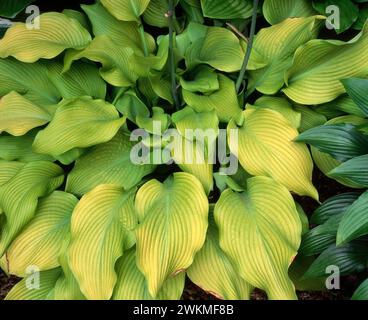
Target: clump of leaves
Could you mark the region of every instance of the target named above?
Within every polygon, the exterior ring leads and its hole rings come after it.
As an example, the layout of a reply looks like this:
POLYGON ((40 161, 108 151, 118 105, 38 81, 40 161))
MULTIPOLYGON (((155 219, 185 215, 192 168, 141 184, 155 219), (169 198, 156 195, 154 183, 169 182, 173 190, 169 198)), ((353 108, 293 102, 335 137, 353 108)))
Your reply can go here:
MULTIPOLYGON (((367 76, 367 25, 353 41, 346 42, 317 39, 326 17, 317 14, 309 1, 265 0, 262 4, 263 15, 270 25, 255 32, 258 1, 190 0, 102 0, 92 5, 82 5, 82 11, 46 12, 39 17, 40 29, 29 29, 23 22, 13 25, 0 41, 0 228, 0 265, 5 272, 25 278, 35 268, 40 271, 40 290, 28 290, 26 278, 13 288, 6 299, 180 299, 186 275, 201 288, 223 299, 248 299, 254 287, 264 290, 269 299, 296 299, 295 289, 321 288, 321 281, 303 281, 301 277, 309 260, 296 259, 302 235, 308 232, 308 219, 291 194, 319 199, 318 193, 312 182, 313 160, 304 139, 308 132, 297 140, 300 133, 326 122, 326 116, 310 107, 346 98, 342 79, 367 76), (228 139, 227 152, 238 156, 239 170, 232 176, 221 175, 221 166, 212 164, 207 153, 202 165, 182 162, 182 150, 173 156, 174 164, 158 163, 133 164, 129 156, 136 143, 129 138, 135 128, 144 129, 150 139, 144 141, 154 148, 154 122, 160 122, 162 130, 173 129, 183 141, 185 129, 232 129, 238 131, 238 143, 228 139), (250 39, 243 35, 249 25, 250 39)), ((348 125, 342 129, 355 132, 358 147, 366 150, 366 134, 348 125)), ((211 143, 194 140, 191 146, 209 150, 211 143)))

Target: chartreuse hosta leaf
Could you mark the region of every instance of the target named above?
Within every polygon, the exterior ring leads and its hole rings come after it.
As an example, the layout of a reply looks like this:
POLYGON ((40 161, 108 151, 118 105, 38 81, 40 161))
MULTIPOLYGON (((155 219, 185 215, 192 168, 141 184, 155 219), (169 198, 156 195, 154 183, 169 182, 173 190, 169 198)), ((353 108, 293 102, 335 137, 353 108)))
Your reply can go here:
POLYGON ((345 178, 360 186, 368 187, 368 155, 363 155, 352 159, 342 164, 330 172, 329 175, 330 176, 337 179, 341 178, 345 178))
POLYGON ((23 62, 32 63, 42 58, 51 59, 57 56, 66 49, 71 48, 78 49, 82 49, 88 45, 91 40, 91 36, 86 29, 81 26, 78 21, 68 17, 62 13, 50 12, 39 15, 40 28, 28 29, 25 23, 15 23, 6 33, 3 39, 0 40, 0 57, 5 58, 11 56, 23 62))
POLYGON ((360 35, 349 42, 322 40, 320 39, 312 40, 297 50, 294 58, 293 65, 287 72, 285 76, 287 87, 283 91, 288 97, 298 103, 308 105, 325 103, 333 100, 346 91, 340 80, 352 77, 364 77, 368 71, 368 24, 366 24, 360 35))
POLYGON ((0 257, 8 247, 11 242, 18 234, 21 230, 34 216, 38 202, 38 198, 46 196, 56 189, 62 184, 64 177, 62 169, 53 163, 44 161, 39 161, 26 164, 14 177, 0 187, 0 206, 4 211, 6 218, 6 223, 3 225, 0 242, 0 257))
MULTIPOLYGON (((99 2, 92 5, 81 5, 82 8, 88 16, 93 28, 93 32, 95 36, 108 35, 112 39, 118 41, 125 46, 129 46, 136 52, 141 52, 143 55, 143 48, 137 22, 131 22, 121 21, 117 19, 99 2)), ((147 33, 145 33, 145 37, 149 53, 153 53, 156 47, 153 37, 147 33)))
MULTIPOLYGON (((170 26, 169 25, 169 20, 166 15, 166 14, 169 10, 169 0, 150 0, 150 2, 148 6, 143 15, 143 19, 147 24, 158 27, 162 28, 170 26)), ((176 6, 179 1, 180 0, 174 0, 174 6, 176 6)))
POLYGON ((236 269, 242 278, 252 285, 266 291, 269 299, 296 299, 295 288, 288 275, 288 269, 295 256, 299 247, 301 238, 301 222, 293 198, 285 187, 268 177, 256 177, 248 179, 247 190, 243 193, 237 193, 229 189, 223 192, 215 207, 214 215, 216 223, 219 229, 220 246, 229 257, 234 261, 236 269))
POLYGON ((33 150, 38 153, 48 154, 56 157, 75 148, 84 148, 106 142, 112 139, 125 122, 126 118, 119 118, 119 114, 114 106, 102 100, 94 100, 88 96, 77 99, 63 101, 58 107, 54 117, 48 126, 37 134, 36 138, 33 144, 33 150))
POLYGON ((4 131, 9 133, 14 136, 22 136, 32 129, 43 125, 49 122, 52 118, 53 113, 56 111, 56 106, 51 106, 51 108, 44 108, 28 100, 18 93, 13 91, 0 100, 0 133, 4 131))
POLYGON ((219 19, 227 19, 246 18, 250 17, 252 13, 252 1, 248 0, 201 0, 202 9, 205 17, 219 19))
MULTIPOLYGON (((322 152, 312 145, 311 150, 314 161, 318 168, 327 176, 334 179, 340 183, 347 186, 354 188, 362 188, 363 186, 355 182, 348 177, 330 175, 330 172, 334 169, 340 166, 341 161, 337 160, 333 157, 327 153, 322 152)), ((365 119, 355 116, 343 116, 329 120, 326 124, 327 125, 341 124, 345 123, 349 124, 360 125, 366 123, 365 119)), ((341 134, 339 138, 335 143, 338 147, 340 145, 339 150, 353 145, 347 140, 339 140, 343 138, 341 134)), ((345 135, 349 140, 354 138, 353 136, 345 135)), ((334 138, 331 142, 336 139, 334 138)))
POLYGON ((226 72, 235 72, 241 69, 245 52, 239 40, 234 33, 224 28, 216 27, 209 27, 195 23, 191 23, 188 27, 187 34, 189 38, 190 45, 184 52, 186 64, 189 69, 201 64, 207 64, 218 70, 226 72))
POLYGON ((52 292, 59 277, 61 273, 61 268, 56 268, 51 270, 45 271, 39 273, 39 288, 29 288, 29 283, 33 284, 34 280, 30 278, 23 278, 20 282, 16 284, 8 294, 4 300, 50 300, 52 297, 52 292))
POLYGON ((80 285, 81 290, 88 299, 110 299, 117 280, 117 276, 114 267, 117 259, 123 255, 123 251, 130 248, 134 244, 134 240, 132 231, 136 226, 137 221, 134 212, 134 196, 135 190, 124 191, 122 188, 112 185, 100 185, 84 196, 80 201, 73 212, 71 224, 71 242, 69 250, 69 263, 72 271, 80 285))
POLYGON ((4 96, 12 91, 15 91, 22 95, 26 98, 35 103, 42 105, 56 104, 60 100, 61 96, 56 87, 53 85, 48 76, 48 70, 46 65, 42 63, 26 64, 20 62, 12 58, 0 59, 0 80, 1 84, 0 89, 0 96, 4 96))
POLYGON ((241 117, 241 113, 242 111, 239 105, 237 98, 236 90, 234 82, 227 77, 221 74, 218 74, 219 90, 215 91, 208 95, 204 95, 200 92, 194 92, 187 90, 183 89, 183 98, 186 104, 198 112, 210 112, 214 110, 216 111, 218 117, 221 122, 228 122, 232 118, 238 121, 241 117))
POLYGON ((301 124, 301 114, 293 109, 292 105, 285 98, 281 97, 275 97, 263 96, 255 101, 253 105, 248 104, 246 109, 250 110, 255 109, 261 109, 265 108, 273 110, 278 112, 282 114, 294 128, 298 129, 301 124))
POLYGON ((259 91, 265 94, 274 94, 282 88, 284 84, 284 72, 292 66, 294 52, 302 45, 317 36, 318 28, 324 18, 320 16, 314 16, 306 18, 298 18, 288 19, 276 25, 261 30, 256 36, 253 49, 256 53, 257 59, 262 59, 266 65, 262 68, 257 70, 253 70, 249 72, 251 77, 249 85, 250 88, 255 88, 259 91))
POLYGON ((317 112, 311 108, 301 105, 295 105, 294 107, 295 111, 299 112, 301 116, 301 120, 299 129, 297 130, 301 133, 317 126, 325 124, 327 122, 327 118, 324 115, 317 112))
POLYGON ((231 151, 236 154, 237 150, 240 163, 246 171, 255 176, 268 176, 287 187, 287 189, 301 195, 307 195, 318 200, 318 193, 311 181, 312 177, 313 163, 306 145, 293 141, 297 138, 298 133, 281 114, 275 111, 267 109, 260 109, 258 110, 248 110, 244 111, 244 123, 241 127, 237 127, 236 123, 232 120, 228 126, 228 130, 235 129, 239 130, 238 144, 234 139, 229 139, 228 143, 231 151))
POLYGON ((109 10, 111 14, 115 16, 117 19, 125 21, 140 21, 140 17, 146 9, 150 2, 150 0, 101 0, 101 3, 109 10))
POLYGON ((147 175, 153 171, 156 166, 147 164, 137 165, 132 162, 130 157, 131 151, 135 143, 130 141, 128 134, 121 131, 110 141, 94 147, 86 154, 76 161, 74 168, 68 175, 66 189, 67 191, 77 195, 82 195, 90 191, 101 184, 113 184, 121 187, 125 189, 130 189, 139 183, 143 177, 147 175))
POLYGON ((265 0, 263 6, 263 12, 264 16, 269 23, 273 25, 282 22, 288 18, 301 17, 307 17, 312 16, 315 12, 312 5, 311 1, 307 0, 265 0))
POLYGON ((156 297, 166 280, 188 268, 192 263, 195 255, 204 244, 208 222, 208 213, 209 207, 208 200, 201 184, 193 175, 186 173, 175 173, 173 177, 169 177, 163 184, 154 179, 148 182, 140 188, 136 196, 135 207, 140 223, 136 231, 137 251, 137 265, 147 280, 147 285, 149 293, 152 297, 156 297))
POLYGON ((123 254, 125 255, 117 262, 116 267, 118 278, 112 299, 117 300, 180 300, 184 288, 185 280, 185 274, 184 272, 172 277, 170 277, 165 281, 156 298, 152 297, 148 292, 146 280, 145 278, 136 265, 136 259, 135 248, 134 248, 123 254))
POLYGON ((336 241, 338 246, 339 245, 343 244, 367 234, 368 234, 368 221, 367 217, 368 197, 368 192, 365 192, 347 209, 343 216, 338 229, 336 241))
POLYGON ((351 79, 346 79, 342 80, 342 82, 346 90, 349 95, 360 109, 363 112, 364 116, 368 116, 368 99, 367 95, 368 89, 368 79, 349 78, 351 79))
POLYGON ((28 267, 34 265, 43 271, 55 268, 59 266, 58 259, 63 241, 69 233, 71 216, 74 208, 79 200, 74 196, 64 192, 56 191, 48 197, 41 199, 39 203, 34 217, 28 225, 24 228, 22 232, 13 242, 7 250, 8 272, 19 276, 26 276, 28 267))
POLYGON ((54 158, 50 156, 35 153, 32 149, 32 144, 34 140, 36 132, 32 131, 23 136, 19 137, 9 136, 4 135, 0 136, 0 159, 4 160, 13 161, 15 160, 23 162, 44 161, 54 161, 54 158))
POLYGON ((242 279, 235 268, 233 263, 221 248, 220 249, 218 230, 211 216, 207 234, 206 241, 203 247, 196 255, 193 263, 186 272, 191 281, 207 292, 221 299, 230 300, 249 300, 252 287, 243 279, 242 279))

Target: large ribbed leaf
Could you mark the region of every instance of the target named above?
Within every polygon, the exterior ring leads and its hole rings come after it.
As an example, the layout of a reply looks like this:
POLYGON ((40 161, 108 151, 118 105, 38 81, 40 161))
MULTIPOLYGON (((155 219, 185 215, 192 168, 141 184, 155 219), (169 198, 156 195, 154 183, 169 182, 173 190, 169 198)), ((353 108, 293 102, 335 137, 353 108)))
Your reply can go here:
POLYGON ((308 17, 314 14, 315 12, 313 8, 310 0, 265 0, 263 7, 263 13, 266 19, 269 23, 273 25, 281 22, 288 18, 299 17, 308 17))
POLYGON ((0 136, 0 159, 11 161, 15 160, 23 162, 44 161, 52 161, 54 160, 51 156, 34 153, 32 149, 32 144, 34 140, 35 136, 35 132, 31 132, 21 137, 8 136, 4 135, 0 136))
POLYGON ((39 284, 39 288, 35 288, 31 289, 27 287, 27 278, 22 279, 19 283, 16 284, 8 294, 4 300, 48 300, 52 298, 52 292, 54 288, 55 284, 59 277, 62 272, 60 268, 56 268, 48 271, 40 272, 39 277, 40 282, 39 284))
POLYGON ((361 283, 361 285, 356 290, 353 295, 351 299, 354 300, 368 300, 368 279, 361 283))
POLYGON ((17 61, 12 58, 0 59, 0 96, 4 96, 12 91, 16 91, 33 102, 43 105, 54 104, 59 102, 61 96, 57 89, 48 78, 48 71, 46 65, 42 63, 26 64, 17 61))
POLYGON ((303 132, 317 126, 325 124, 327 122, 327 118, 322 114, 321 114, 306 106, 299 105, 295 105, 294 108, 297 111, 301 114, 301 121, 300 126, 298 129, 299 132, 303 132))
POLYGON ((186 63, 189 69, 201 64, 207 64, 221 71, 230 72, 239 71, 242 66, 244 55, 244 50, 238 38, 230 31, 224 28, 216 27, 209 27, 193 23, 188 26, 187 31, 191 44, 185 53, 186 63))
POLYGON ((217 19, 226 19, 247 18, 251 16, 252 12, 252 2, 249 0, 201 0, 202 10, 205 17, 217 19))
POLYGON ((240 277, 234 265, 220 247, 219 242, 219 237, 217 228, 211 216, 211 219, 207 233, 206 241, 203 247, 196 255, 193 263, 186 272, 191 281, 207 292, 221 299, 232 300, 249 300, 252 288, 245 280, 240 277))
POLYGON ((345 212, 347 208, 351 206, 354 201, 357 200, 361 193, 355 192, 346 193, 342 194, 332 197, 327 200, 316 210, 314 212, 311 218, 311 223, 316 224, 322 224, 326 222, 331 218, 341 214, 345 212))
POLYGON ((79 283, 82 292, 89 299, 109 299, 111 298, 117 277, 114 267, 117 260, 123 253, 124 249, 129 249, 132 245, 132 234, 131 230, 136 226, 136 218, 134 214, 134 194, 135 190, 126 191, 113 185, 100 185, 84 196, 80 201, 73 213, 71 225, 71 244, 69 250, 69 261, 70 267, 79 283))
POLYGON ((365 116, 368 116, 368 99, 367 95, 368 89, 368 79, 349 78, 351 79, 348 79, 342 80, 342 82, 346 90, 349 95, 358 106, 361 110, 365 116))
POLYGON ((140 21, 139 17, 143 14, 149 4, 150 0, 101 0, 101 2, 117 19, 125 21, 140 21))
POLYGON ((94 100, 89 97, 63 101, 59 106, 53 119, 47 127, 38 133, 33 145, 33 150, 39 153, 47 154, 57 156, 76 148, 84 148, 99 144, 111 140, 125 122, 125 118, 119 118, 119 114, 114 106, 102 100, 94 100))
POLYGON ((238 120, 241 116, 241 109, 238 102, 237 97, 236 90, 234 82, 225 76, 221 74, 218 75, 219 85, 219 89, 211 93, 212 94, 205 95, 199 92, 192 92, 188 90, 183 89, 183 98, 186 104, 198 112, 210 112, 214 110, 216 111, 218 117, 221 122, 228 122, 232 118, 238 120))
POLYGON ((256 57, 264 62, 265 66, 259 70, 250 71, 250 80, 249 87, 254 88, 265 94, 274 94, 282 88, 284 84, 284 74, 287 69, 290 68, 293 62, 293 55, 297 48, 317 36, 318 27, 323 17, 316 16, 305 18, 298 18, 288 19, 279 24, 261 30, 257 35, 254 42, 253 53, 256 57))
POLYGON ((368 204, 368 192, 365 192, 348 208, 344 214, 339 226, 336 239, 337 245, 343 244, 355 239, 361 236, 368 234, 368 218, 367 214, 368 204))
POLYGON ((88 153, 77 160, 73 169, 68 176, 66 188, 67 191, 77 195, 82 195, 101 184, 113 184, 128 190, 141 181, 142 178, 153 171, 156 166, 150 165, 139 165, 132 163, 130 156, 131 151, 135 143, 130 141, 129 137, 126 133, 120 132, 111 140, 107 143, 99 145, 91 149, 88 153))
POLYGON ((64 239, 69 233, 71 214, 79 200, 72 195, 64 192, 56 191, 48 197, 40 200, 36 212, 35 216, 29 224, 23 229, 21 234, 15 239, 7 251, 8 271, 10 274, 14 274, 18 276, 26 276, 27 267, 31 265, 36 265, 42 271, 52 269, 59 266, 59 257, 62 244, 64 239))
POLYGON ((168 178, 163 184, 154 179, 146 183, 137 193, 135 205, 140 223, 136 231, 137 243, 137 265, 147 280, 148 290, 152 297, 156 297, 165 282, 171 275, 175 275, 186 269, 192 264, 194 256, 204 244, 208 223, 207 219, 209 207, 208 200, 201 184, 195 177, 187 173, 175 173, 173 177, 168 178))
POLYGON ((253 175, 268 176, 287 187, 289 190, 301 195, 308 195, 318 200, 318 193, 311 181, 312 177, 313 163, 306 145, 293 141, 298 135, 297 130, 278 112, 268 109, 261 109, 259 110, 248 110, 244 112, 245 121, 243 125, 238 128, 233 120, 229 123, 228 130, 239 128, 239 142, 229 140, 230 149, 235 155, 238 150, 238 157, 241 164, 246 171, 253 175))
POLYGON ((51 59, 57 56, 66 49, 70 48, 79 49, 86 47, 91 40, 91 37, 87 30, 82 27, 77 20, 68 17, 62 13, 50 12, 39 15, 40 28, 31 30, 27 28, 26 24, 22 23, 16 23, 7 31, 3 39, 0 40, 0 57, 5 58, 11 56, 23 62, 32 63, 42 58, 51 59))
MULTIPOLYGON (((143 18, 146 23, 150 25, 162 28, 170 26, 169 25, 169 20, 166 15, 169 10, 169 0, 150 0, 150 2, 148 6, 143 15, 143 18)), ((180 0, 174 0, 174 6, 176 6, 179 1, 180 0)))
POLYGON ((185 274, 184 272, 169 278, 165 281, 155 299, 149 293, 147 287, 146 280, 143 274, 141 273, 136 264, 136 259, 135 248, 127 252, 117 263, 116 270, 117 270, 118 278, 112 299, 117 300, 179 300, 183 292, 185 281, 185 274))
POLYGON ((346 43, 341 41, 319 40, 312 40, 297 50, 294 58, 293 65, 288 71, 285 77, 287 88, 283 90, 289 98, 299 103, 308 105, 325 103, 333 100, 346 91, 340 80, 352 77, 364 77, 368 72, 368 25, 367 23, 361 34, 353 40, 346 43))
POLYGON ((5 213, 6 218, 6 222, 3 226, 0 243, 0 257, 4 252, 14 238, 21 230, 34 216, 38 202, 38 198, 49 194, 61 185, 64 179, 63 172, 61 168, 50 162, 39 161, 26 164, 12 179, 0 187, 0 206, 5 213))
POLYGON ((236 268, 242 278, 252 285, 266 291, 269 299, 296 299, 295 289, 288 275, 288 269, 297 252, 301 237, 301 222, 293 198, 285 187, 266 177, 256 177, 248 180, 247 185, 247 191, 243 193, 236 193, 229 189, 223 192, 215 208, 215 221, 219 228, 220 246, 235 263, 236 268))
POLYGON ((343 246, 337 247, 334 245, 331 246, 322 253, 314 262, 307 271, 304 276, 305 279, 310 278, 315 278, 322 277, 326 276, 326 268, 332 265, 339 267, 340 275, 346 275, 348 274, 361 272, 366 269, 366 263, 368 256, 368 249, 365 243, 361 243, 351 243, 343 246))
POLYGON ((7 182, 18 173, 18 172, 25 164, 20 162, 12 161, 8 161, 0 160, 0 186, 6 183, 7 182))
MULTIPOLYGON (((341 165, 341 161, 337 160, 327 153, 320 152, 318 149, 312 146, 311 151, 314 161, 318 168, 327 176, 336 180, 341 184, 354 188, 362 188, 363 186, 356 183, 351 180, 347 177, 334 177, 330 175, 331 171, 341 165)), ((343 116, 332 119, 327 122, 326 125, 340 124, 345 123, 349 123, 355 125, 360 125, 368 122, 364 119, 356 116, 348 116, 343 116)))
POLYGON ((22 136, 32 129, 43 125, 47 123, 52 119, 52 115, 56 109, 56 106, 51 106, 51 108, 45 108, 34 103, 28 100, 17 92, 13 91, 0 100, 0 132, 5 131, 15 136, 22 136))
POLYGON ((319 151, 330 154, 332 156, 337 160, 342 161, 346 161, 355 157, 366 154, 368 153, 368 137, 359 132, 355 125, 349 124, 329 124, 321 126, 309 130, 301 134, 296 140, 297 141, 307 143, 318 149, 319 151))

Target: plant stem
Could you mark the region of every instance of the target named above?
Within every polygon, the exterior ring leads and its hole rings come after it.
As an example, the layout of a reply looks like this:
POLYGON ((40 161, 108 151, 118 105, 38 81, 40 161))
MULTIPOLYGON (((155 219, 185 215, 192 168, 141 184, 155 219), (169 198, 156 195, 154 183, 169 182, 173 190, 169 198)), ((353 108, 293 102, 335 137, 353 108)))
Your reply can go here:
POLYGON ((139 27, 139 32, 141 40, 142 46, 143 44, 143 49, 144 55, 146 58, 149 54, 148 51, 148 47, 145 35, 144 27, 142 22, 140 22, 139 27))
POLYGON ((257 17, 257 12, 259 0, 254 0, 253 7, 253 12, 252 17, 250 34, 249 41, 247 45, 246 55, 245 56, 242 68, 241 69, 236 85, 236 89, 238 93, 239 93, 245 74, 246 70, 250 57, 253 45, 253 41, 255 32, 257 17))
POLYGON ((171 84, 171 89, 175 107, 176 110, 179 110, 180 106, 180 105, 177 93, 176 71, 175 59, 174 46, 174 28, 175 10, 173 2, 173 0, 169 0, 169 10, 167 14, 168 22, 169 20, 169 58, 170 62, 171 84))

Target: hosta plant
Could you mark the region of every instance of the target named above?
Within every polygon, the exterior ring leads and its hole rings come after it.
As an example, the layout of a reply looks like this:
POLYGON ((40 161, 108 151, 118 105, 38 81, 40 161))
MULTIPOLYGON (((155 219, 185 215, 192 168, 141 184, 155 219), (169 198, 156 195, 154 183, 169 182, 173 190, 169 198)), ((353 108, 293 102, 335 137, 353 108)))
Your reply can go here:
MULTIPOLYGON (((91 5, 82 5, 80 10, 67 9, 62 12, 43 12, 37 20, 39 28, 16 22, 0 41, 0 264, 4 272, 23 278, 8 294, 7 299, 181 299, 186 277, 206 291, 221 299, 249 299, 255 287, 263 290, 269 299, 297 299, 296 290, 323 289, 323 279, 307 281, 302 277, 312 260, 297 256, 302 237, 308 237, 308 218, 293 196, 307 196, 312 201, 319 201, 318 191, 312 182, 313 158, 306 143, 313 144, 310 129, 326 123, 329 102, 341 106, 336 112, 349 108, 360 114, 346 125, 340 125, 336 128, 351 136, 353 145, 343 149, 335 160, 324 154, 315 157, 318 166, 334 166, 368 151, 365 120, 360 117, 368 106, 358 101, 358 107, 345 94, 360 89, 354 78, 364 78, 368 73, 368 25, 361 24, 359 34, 346 41, 318 38, 326 25, 326 16, 315 10, 321 6, 306 0, 231 1, 227 0, 101 0, 91 5), (29 285, 29 279, 39 272, 38 290, 29 285), (262 18, 265 26, 257 30, 256 16, 262 18), (190 139, 186 133, 190 130, 195 133, 190 139), (194 162, 186 157, 194 154, 194 162)), ((349 180, 348 184, 363 185, 363 180, 340 173, 330 173, 337 179, 349 180)), ((317 151, 328 152, 323 140, 317 151)), ((321 131, 336 127, 327 124, 321 131)), ((339 152, 334 144, 332 156, 339 152)))

